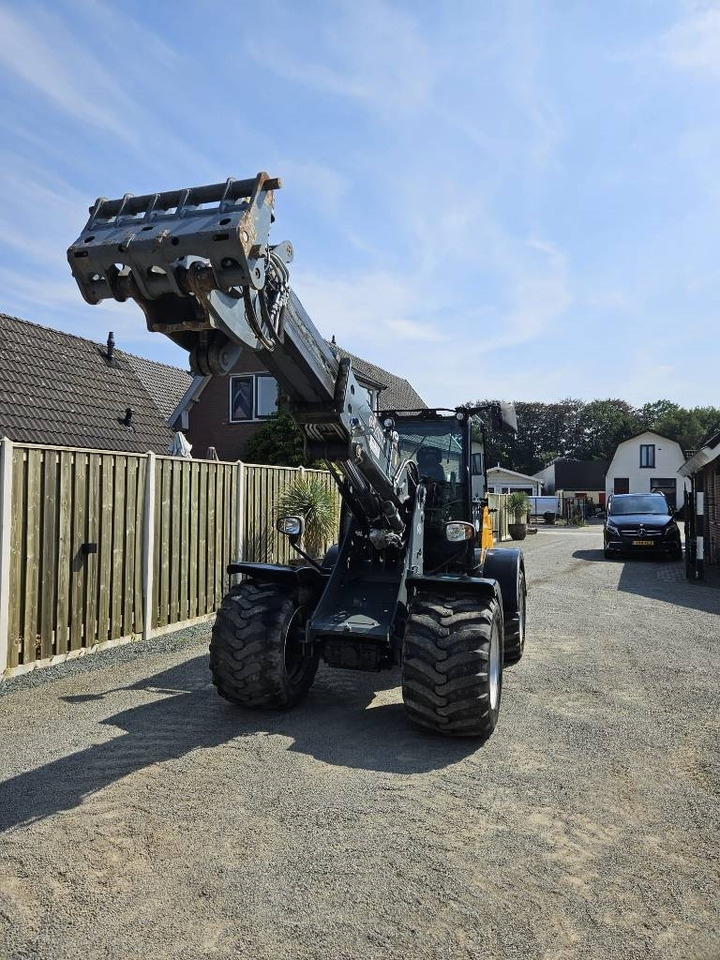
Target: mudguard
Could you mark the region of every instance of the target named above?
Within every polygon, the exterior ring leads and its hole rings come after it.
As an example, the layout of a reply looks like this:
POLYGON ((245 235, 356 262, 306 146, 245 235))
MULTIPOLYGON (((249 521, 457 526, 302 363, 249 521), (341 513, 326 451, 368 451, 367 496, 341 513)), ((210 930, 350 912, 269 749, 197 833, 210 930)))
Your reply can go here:
POLYGON ((283 565, 239 561, 228 564, 227 573, 231 575, 242 574, 260 582, 270 582, 286 584, 292 587, 320 594, 324 589, 329 576, 329 571, 321 571, 308 565, 296 567, 283 565))
POLYGON ((475 593, 489 600, 496 597, 500 600, 500 592, 496 579, 454 575, 441 575, 423 575, 407 577, 406 584, 409 592, 420 591, 430 591, 434 590, 445 593, 454 592, 466 592, 475 593))
POLYGON ((502 594, 503 608, 506 613, 516 613, 520 607, 520 571, 524 571, 524 559, 521 550, 510 548, 499 548, 486 551, 482 571, 484 577, 497 581, 502 594))

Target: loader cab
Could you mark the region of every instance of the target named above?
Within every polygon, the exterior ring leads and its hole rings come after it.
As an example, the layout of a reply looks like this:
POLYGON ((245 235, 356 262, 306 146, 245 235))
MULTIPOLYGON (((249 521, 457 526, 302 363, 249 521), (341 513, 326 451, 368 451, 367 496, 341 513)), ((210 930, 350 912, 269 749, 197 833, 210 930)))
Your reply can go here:
MULTIPOLYGON (((399 439, 399 461, 410 460, 415 463, 419 479, 424 482, 427 490, 425 517, 424 557, 426 569, 434 569, 458 558, 458 547, 446 540, 444 533, 445 523, 454 520, 472 521, 470 478, 470 429, 468 419, 454 411, 425 410, 392 413, 399 439)), ((463 555, 462 564, 467 561, 463 555)))

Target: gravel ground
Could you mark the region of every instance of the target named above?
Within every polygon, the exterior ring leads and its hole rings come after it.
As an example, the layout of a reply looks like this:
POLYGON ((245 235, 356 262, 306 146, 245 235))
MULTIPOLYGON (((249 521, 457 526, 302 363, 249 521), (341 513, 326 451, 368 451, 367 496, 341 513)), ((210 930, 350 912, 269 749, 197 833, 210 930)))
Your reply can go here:
POLYGON ((485 746, 427 736, 406 722, 396 674, 365 675, 322 669, 307 701, 292 713, 260 715, 233 709, 216 696, 207 672, 207 628, 116 650, 4 683, 0 705, 0 954, 1 958, 139 960, 143 958, 266 958, 270 960, 385 958, 679 958, 720 958, 718 693, 720 591, 685 582, 681 563, 603 561, 599 527, 578 530, 544 529, 524 542, 529 580, 529 637, 524 660, 506 671, 500 725, 485 746))

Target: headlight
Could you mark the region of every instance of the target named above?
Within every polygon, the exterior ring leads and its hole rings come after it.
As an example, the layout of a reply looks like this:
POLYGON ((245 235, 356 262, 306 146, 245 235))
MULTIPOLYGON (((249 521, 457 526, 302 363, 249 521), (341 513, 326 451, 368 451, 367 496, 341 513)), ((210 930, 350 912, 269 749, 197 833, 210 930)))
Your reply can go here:
POLYGON ((606 529, 610 532, 615 534, 619 534, 619 530, 613 522, 608 520, 606 523, 606 529))

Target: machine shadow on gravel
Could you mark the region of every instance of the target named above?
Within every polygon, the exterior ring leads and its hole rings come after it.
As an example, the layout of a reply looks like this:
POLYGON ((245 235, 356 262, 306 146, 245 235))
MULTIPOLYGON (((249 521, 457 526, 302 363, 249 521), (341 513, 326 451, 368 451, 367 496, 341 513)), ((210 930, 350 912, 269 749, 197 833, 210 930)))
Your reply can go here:
POLYGON ((720 614, 720 590, 702 582, 698 583, 686 580, 684 564, 674 561, 669 562, 655 556, 645 555, 634 555, 628 558, 605 559, 603 549, 598 550, 577 550, 572 553, 572 558, 592 562, 600 562, 610 566, 621 567, 620 577, 617 588, 620 591, 642 596, 708 613, 720 614))
MULTIPOLYGON (((289 712, 257 712, 234 707, 219 698, 208 678, 207 655, 202 655, 126 687, 111 689, 103 693, 62 698, 78 704, 101 700, 117 692, 137 690, 165 694, 164 698, 133 707, 97 722, 126 732, 109 741, 91 746, 0 783, 0 832, 80 806, 84 798, 148 766, 184 756, 194 750, 213 748, 262 732, 293 739, 289 749, 333 765, 407 774, 427 772, 457 763, 482 746, 476 739, 451 740, 419 730, 410 723, 400 701, 373 706, 377 694, 394 688, 400 683, 395 672, 350 675, 345 671, 321 669, 306 702, 289 712)), ((93 736, 93 724, 88 724, 88 738, 93 736)))

